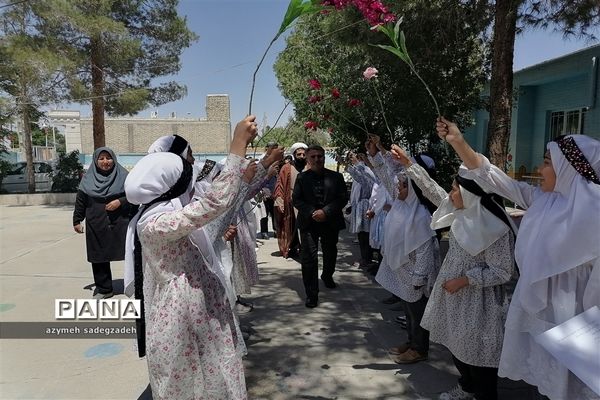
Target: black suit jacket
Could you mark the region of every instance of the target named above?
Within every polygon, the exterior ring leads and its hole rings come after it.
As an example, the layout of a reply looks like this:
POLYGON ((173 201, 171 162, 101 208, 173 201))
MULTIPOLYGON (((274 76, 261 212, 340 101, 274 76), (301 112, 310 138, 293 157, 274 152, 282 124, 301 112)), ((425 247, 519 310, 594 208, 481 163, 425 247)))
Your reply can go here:
POLYGON ((345 222, 342 211, 348 200, 347 188, 341 173, 325 169, 322 174, 318 174, 310 170, 300 173, 297 178, 295 184, 292 198, 294 207, 298 209, 297 225, 300 230, 306 230, 315 227, 331 228, 341 230, 345 228, 345 222), (317 199, 314 192, 315 183, 320 180, 323 180, 324 200, 322 206, 317 203, 317 199), (312 213, 321 207, 326 215, 326 221, 318 223, 312 219, 312 213))

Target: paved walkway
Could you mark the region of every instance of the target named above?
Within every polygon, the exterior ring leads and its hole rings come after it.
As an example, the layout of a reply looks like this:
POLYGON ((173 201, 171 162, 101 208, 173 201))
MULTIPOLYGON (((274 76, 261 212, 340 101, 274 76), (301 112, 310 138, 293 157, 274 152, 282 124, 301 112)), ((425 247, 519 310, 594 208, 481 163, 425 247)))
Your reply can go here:
MULTIPOLYGON (((393 320, 399 313, 380 303, 388 294, 359 269, 351 267, 352 255, 359 247, 345 234, 340 244, 339 266, 335 276, 339 288, 332 290, 321 288, 319 308, 305 309, 300 267, 297 262, 276 257, 277 245, 274 239, 264 241, 258 252, 261 281, 249 298, 255 305, 254 311, 241 317, 242 324, 251 326, 253 333, 248 343, 248 355, 245 360, 249 398, 255 400, 333 399, 433 399, 456 383, 456 373, 447 350, 433 343, 429 361, 412 365, 400 366, 392 362, 384 349, 405 341, 405 332, 393 320)), ((73 233, 71 225, 72 208, 40 206, 20 207, 0 206, 0 322, 25 321, 54 322, 54 298, 91 298, 89 286, 93 281, 90 266, 86 261, 84 236, 73 233)), ((138 359, 131 339, 109 339, 0 339, 0 399, 151 399, 145 360, 138 359)), ((501 384, 501 399, 522 400, 533 398, 531 388, 503 380, 501 384)), ((122 293, 122 261, 112 265, 116 291, 122 293)))

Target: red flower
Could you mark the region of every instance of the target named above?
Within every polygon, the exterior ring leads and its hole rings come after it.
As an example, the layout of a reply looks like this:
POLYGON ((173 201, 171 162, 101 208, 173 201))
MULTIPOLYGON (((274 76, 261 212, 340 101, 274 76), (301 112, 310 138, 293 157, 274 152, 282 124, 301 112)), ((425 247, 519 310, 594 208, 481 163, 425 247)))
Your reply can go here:
POLYGON ((337 88, 333 88, 332 87, 331 92, 332 97, 336 99, 340 97, 340 93, 338 89, 337 88))
POLYGON ((308 100, 309 103, 313 104, 318 102, 322 100, 322 97, 320 96, 310 96, 308 100))
POLYGON ((510 162, 511 162, 513 158, 512 154, 508 154, 507 156, 507 160, 510 162))
POLYGON ((321 4, 325 6, 334 6, 338 11, 349 6, 353 6, 360 11, 364 18, 368 21, 371 26, 375 26, 384 23, 391 22, 396 20, 396 16, 387 9, 380 0, 324 0, 321 4))
POLYGON ((321 87, 321 85, 319 81, 315 79, 312 79, 308 81, 310 85, 313 90, 319 90, 321 87))
POLYGON ((310 130, 316 130, 318 126, 318 123, 313 121, 306 121, 304 124, 305 129, 310 130))
POLYGON ((334 131, 333 128, 329 127, 331 128, 328 128, 328 130, 329 134, 333 134, 334 131))
POLYGON ((363 103, 358 99, 349 99, 347 103, 348 107, 356 107, 361 105, 363 103))

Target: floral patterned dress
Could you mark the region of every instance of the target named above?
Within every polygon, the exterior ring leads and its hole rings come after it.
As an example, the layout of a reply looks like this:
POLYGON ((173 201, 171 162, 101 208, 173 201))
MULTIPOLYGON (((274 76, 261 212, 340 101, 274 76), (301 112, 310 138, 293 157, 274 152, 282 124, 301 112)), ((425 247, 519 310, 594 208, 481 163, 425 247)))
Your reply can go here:
POLYGON ((150 294, 146 299, 146 329, 147 359, 151 386, 154 399, 179 399, 234 400, 247 398, 243 366, 241 357, 245 352, 245 346, 224 289, 218 278, 207 268, 201 255, 189 239, 188 235, 220 215, 233 205, 240 183, 245 160, 235 155, 229 155, 224 170, 203 198, 181 209, 152 216, 139 228, 145 264, 144 292, 150 294))
MULTIPOLYGON (((473 256, 460 246, 451 231, 449 237, 449 249, 441 267, 420 325, 430 331, 430 339, 447 347, 452 354, 461 361, 472 366, 498 368, 503 341, 504 325, 508 302, 503 284, 509 281, 514 272, 514 264, 512 255, 514 250, 514 235, 510 230, 480 253, 473 256), (467 286, 452 294, 446 291, 442 286, 446 281, 466 275, 469 282, 467 286)), ((448 194, 428 176, 424 169, 417 164, 413 164, 405 170, 407 175, 416 182, 428 199, 438 206, 448 194)))

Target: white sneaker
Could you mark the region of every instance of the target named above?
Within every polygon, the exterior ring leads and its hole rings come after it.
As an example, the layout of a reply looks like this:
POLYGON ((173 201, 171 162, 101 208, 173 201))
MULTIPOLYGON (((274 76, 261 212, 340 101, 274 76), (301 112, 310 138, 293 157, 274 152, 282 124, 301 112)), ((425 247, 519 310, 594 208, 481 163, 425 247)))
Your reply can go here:
POLYGON ((438 400, 464 400, 473 399, 474 397, 473 393, 466 392, 461 388, 460 384, 458 384, 452 388, 448 391, 440 394, 438 400))

